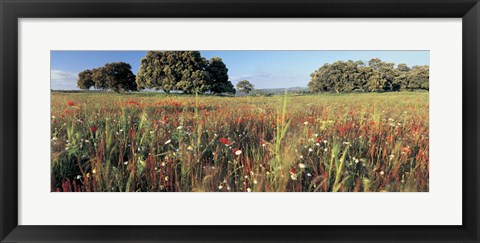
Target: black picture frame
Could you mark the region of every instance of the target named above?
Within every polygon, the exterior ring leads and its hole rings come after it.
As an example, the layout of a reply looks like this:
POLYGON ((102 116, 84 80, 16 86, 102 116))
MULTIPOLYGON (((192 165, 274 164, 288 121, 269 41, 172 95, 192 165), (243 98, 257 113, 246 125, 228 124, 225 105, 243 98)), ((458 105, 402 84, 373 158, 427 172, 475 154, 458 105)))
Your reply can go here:
POLYGON ((121 0, 117 1, 69 0, 0 0, 1 29, 0 90, 0 171, 1 175, 0 190, 0 238, 2 242, 167 242, 304 242, 379 242, 480 242, 479 221, 479 150, 480 124, 479 120, 480 42, 480 5, 478 0, 257 0, 121 0), (18 225, 18 183, 18 73, 18 18, 66 18, 138 18, 163 17, 186 18, 192 17, 293 18, 299 17, 306 18, 393 18, 462 18, 463 58, 462 104, 463 114, 462 118, 463 130, 462 138, 463 188, 462 196, 463 222, 462 226, 259 226, 60 226, 34 226, 18 225))

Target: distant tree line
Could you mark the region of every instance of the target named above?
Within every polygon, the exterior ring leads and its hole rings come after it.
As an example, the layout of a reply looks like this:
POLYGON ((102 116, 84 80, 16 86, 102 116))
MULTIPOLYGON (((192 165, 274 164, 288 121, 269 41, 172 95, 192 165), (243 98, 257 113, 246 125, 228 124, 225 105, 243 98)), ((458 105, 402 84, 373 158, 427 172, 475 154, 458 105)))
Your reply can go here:
POLYGON ((325 64, 311 74, 311 79, 308 85, 309 89, 313 92, 332 92, 336 93, 357 92, 383 92, 407 90, 411 91, 416 90, 429 90, 429 66, 414 66, 411 68, 404 64, 398 64, 397 68, 393 63, 384 62, 377 58, 374 58, 369 61, 367 66, 363 61, 338 61, 331 64, 325 64))
MULTIPOLYGON (((112 90, 116 92, 133 91, 147 89, 162 90, 167 93, 174 91, 182 91, 186 93, 202 93, 209 92, 215 94, 227 93, 235 94, 236 90, 229 79, 227 67, 221 58, 215 57, 208 60, 202 57, 199 51, 149 51, 142 60, 137 76, 132 73, 130 64, 123 62, 108 63, 101 67, 84 70, 78 74, 77 86, 84 91, 92 88, 104 90, 112 90)), ((404 64, 399 64, 395 67, 394 63, 384 62, 377 58, 369 60, 368 65, 361 61, 338 61, 331 64, 325 64, 311 74, 311 79, 308 85, 310 92, 333 92, 337 93, 358 92, 383 92, 407 90, 429 90, 429 66, 415 66, 411 68, 404 64)), ((248 94, 255 88, 247 79, 237 83, 237 89, 248 94)))

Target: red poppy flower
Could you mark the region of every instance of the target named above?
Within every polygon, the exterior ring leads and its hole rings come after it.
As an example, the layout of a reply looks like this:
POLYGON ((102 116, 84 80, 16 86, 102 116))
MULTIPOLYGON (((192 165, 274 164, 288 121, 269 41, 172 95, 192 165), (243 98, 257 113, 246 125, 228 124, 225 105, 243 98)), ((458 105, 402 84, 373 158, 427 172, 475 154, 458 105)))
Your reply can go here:
POLYGON ((219 142, 224 144, 227 145, 231 145, 232 143, 229 139, 225 138, 221 138, 220 137, 219 142))
POLYGON ((371 137, 370 140, 371 143, 373 143, 377 140, 376 139, 375 137, 371 137))
POLYGON ((67 101, 66 104, 68 106, 75 106, 75 103, 72 101, 67 101))
POLYGON ((93 133, 97 131, 98 129, 98 127, 96 126, 90 126, 90 131, 93 133))
POLYGON ((289 170, 290 174, 296 174, 296 170, 293 168, 292 168, 289 170))

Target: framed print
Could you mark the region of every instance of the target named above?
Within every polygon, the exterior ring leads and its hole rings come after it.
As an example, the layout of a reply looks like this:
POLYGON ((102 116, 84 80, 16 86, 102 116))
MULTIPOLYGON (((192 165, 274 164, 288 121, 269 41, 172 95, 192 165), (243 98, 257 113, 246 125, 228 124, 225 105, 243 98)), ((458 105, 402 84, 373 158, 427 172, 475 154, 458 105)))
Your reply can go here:
POLYGON ((1 168, 1 240, 6 242, 95 241, 101 242, 270 241, 354 242, 369 241, 421 242, 426 241, 479 242, 478 180, 479 174, 478 142, 479 22, 480 6, 478 1, 312 1, 174 1, 38 1, 1 1, 2 23, 0 164, 1 168))

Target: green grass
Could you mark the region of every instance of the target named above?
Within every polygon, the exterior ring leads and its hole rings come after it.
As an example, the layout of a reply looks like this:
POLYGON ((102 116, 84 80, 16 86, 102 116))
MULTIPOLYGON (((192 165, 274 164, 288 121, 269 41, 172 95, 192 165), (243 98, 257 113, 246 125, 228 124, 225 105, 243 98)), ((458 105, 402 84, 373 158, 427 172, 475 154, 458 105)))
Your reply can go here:
POLYGON ((283 95, 268 97, 218 97, 202 95, 169 95, 158 93, 136 93, 126 94, 104 93, 52 93, 52 136, 51 191, 265 191, 290 191, 295 192, 312 191, 429 191, 429 104, 427 92, 401 92, 393 93, 330 94, 306 95, 283 95))

